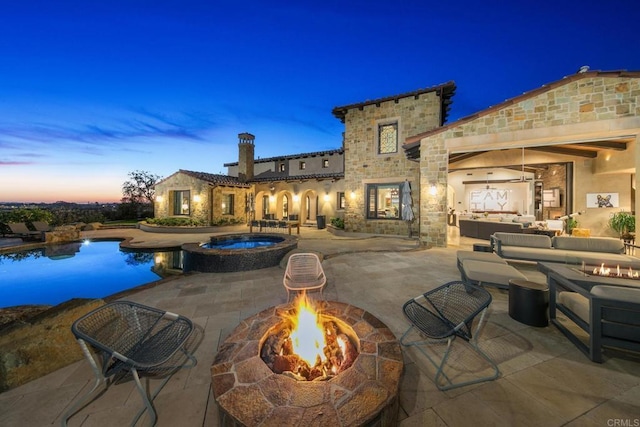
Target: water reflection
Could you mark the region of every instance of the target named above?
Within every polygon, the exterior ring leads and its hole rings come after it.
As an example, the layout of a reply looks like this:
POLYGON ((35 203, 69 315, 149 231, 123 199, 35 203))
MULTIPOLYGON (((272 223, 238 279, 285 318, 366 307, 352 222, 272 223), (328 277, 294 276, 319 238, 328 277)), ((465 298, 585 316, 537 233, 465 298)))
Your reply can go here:
POLYGON ((35 304, 55 305, 73 298, 101 298, 163 278, 169 275, 182 273, 182 251, 153 252, 147 251, 120 251, 118 241, 109 242, 73 243, 47 246, 11 253, 0 254, 0 308, 18 305, 35 304))

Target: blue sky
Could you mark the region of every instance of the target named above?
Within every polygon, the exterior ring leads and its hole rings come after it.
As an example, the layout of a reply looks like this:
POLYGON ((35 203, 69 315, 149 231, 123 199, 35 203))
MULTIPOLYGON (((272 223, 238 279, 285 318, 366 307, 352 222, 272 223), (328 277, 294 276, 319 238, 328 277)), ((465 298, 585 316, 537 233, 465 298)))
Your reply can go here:
POLYGON ((264 157, 340 148, 343 125, 330 113, 334 107, 425 88, 453 80, 457 86, 449 122, 576 72, 584 64, 595 70, 640 70, 640 46, 637 25, 640 1, 623 0, 612 3, 597 1, 482 2, 467 0, 440 2, 406 0, 401 2, 361 1, 284 2, 192 0, 170 1, 112 0, 108 1, 26 0, 18 2, 3 1, 0 18, 0 201, 55 201, 92 202, 119 201, 122 184, 131 170, 144 170, 164 177, 180 169, 226 174, 224 163, 237 161, 237 133, 248 132, 256 135, 256 156, 264 157))

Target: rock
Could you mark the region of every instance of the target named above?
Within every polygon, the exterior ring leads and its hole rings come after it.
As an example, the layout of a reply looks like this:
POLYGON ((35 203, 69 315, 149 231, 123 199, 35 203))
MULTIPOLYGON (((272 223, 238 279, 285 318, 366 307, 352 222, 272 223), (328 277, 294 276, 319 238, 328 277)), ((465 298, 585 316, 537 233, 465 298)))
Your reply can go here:
POLYGON ((92 310, 104 304, 103 300, 74 299, 41 312, 35 316, 31 317, 26 316, 28 310, 24 310, 21 319, 9 323, 0 329, 0 392, 13 388, 50 373, 83 358, 81 350, 71 331, 71 325, 75 320, 92 310))

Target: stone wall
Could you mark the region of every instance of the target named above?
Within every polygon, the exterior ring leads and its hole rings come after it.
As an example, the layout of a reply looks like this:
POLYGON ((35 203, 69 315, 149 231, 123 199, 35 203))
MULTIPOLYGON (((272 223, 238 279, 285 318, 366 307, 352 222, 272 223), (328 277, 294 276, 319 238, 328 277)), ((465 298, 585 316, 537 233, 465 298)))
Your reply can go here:
POLYGON ((87 300, 75 299, 54 307, 28 320, 17 321, 0 329, 0 392, 13 388, 48 374, 83 358, 83 354, 71 331, 71 326, 74 321, 90 311, 104 304, 103 300, 87 300))
POLYGON ((156 185, 156 197, 161 196, 163 200, 154 202, 155 218, 173 217, 173 192, 190 190, 190 218, 203 221, 208 226, 223 218, 236 218, 242 220, 246 220, 246 200, 245 195, 250 192, 250 188, 244 188, 228 186, 220 186, 212 187, 209 183, 186 174, 177 173, 156 185), (222 198, 223 194, 234 194, 234 215, 222 215, 222 198))
POLYGON ((345 187, 347 208, 345 212, 345 231, 403 235, 409 233, 406 222, 398 220, 366 220, 366 184, 403 182, 407 178, 411 184, 415 218, 412 227, 417 232, 418 205, 420 201, 419 180, 419 164, 406 158, 402 145, 407 137, 436 128, 440 123, 440 99, 435 92, 429 92, 418 95, 367 105, 361 108, 351 108, 345 116, 345 135, 344 139, 345 153, 345 187), (380 155, 377 151, 377 140, 378 122, 387 120, 398 120, 398 153, 380 155))
MULTIPOLYGON (((471 120, 464 120, 458 125, 449 127, 432 135, 428 135, 421 140, 420 150, 421 192, 422 197, 428 193, 431 183, 436 182, 439 194, 427 203, 421 203, 421 238, 437 246, 446 246, 446 233, 441 237, 446 229, 446 171, 448 167, 448 155, 441 155, 450 140, 466 141, 467 146, 473 143, 473 138, 482 136, 483 145, 475 149, 510 148, 528 144, 524 136, 532 140, 551 134, 550 129, 563 127, 568 135, 577 128, 573 125, 640 115, 640 79, 594 75, 570 79, 565 84, 561 82, 539 90, 539 93, 496 109, 471 120)), ((576 187, 574 210, 581 210, 581 198, 585 191, 585 177, 580 175, 580 168, 576 168, 575 179, 582 184, 576 187)))

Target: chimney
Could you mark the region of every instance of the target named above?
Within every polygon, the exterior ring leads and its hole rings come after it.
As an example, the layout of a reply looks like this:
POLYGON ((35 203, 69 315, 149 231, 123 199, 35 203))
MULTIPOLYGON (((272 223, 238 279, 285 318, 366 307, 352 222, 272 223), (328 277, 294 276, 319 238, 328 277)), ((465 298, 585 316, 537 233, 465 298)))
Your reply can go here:
POLYGON ((255 136, 247 132, 238 134, 239 142, 239 152, 238 177, 241 182, 246 182, 254 178, 254 144, 255 136))

